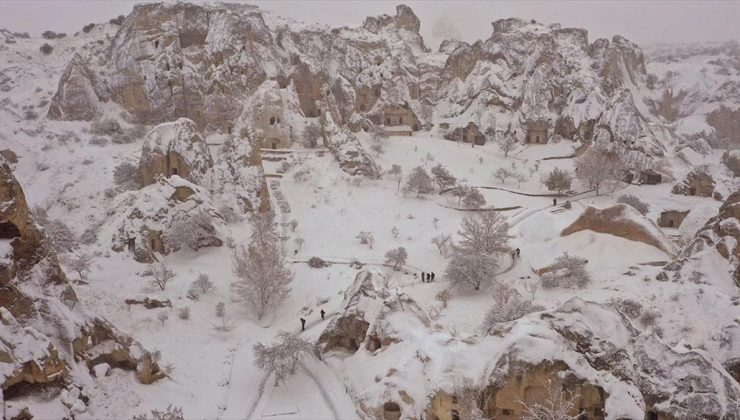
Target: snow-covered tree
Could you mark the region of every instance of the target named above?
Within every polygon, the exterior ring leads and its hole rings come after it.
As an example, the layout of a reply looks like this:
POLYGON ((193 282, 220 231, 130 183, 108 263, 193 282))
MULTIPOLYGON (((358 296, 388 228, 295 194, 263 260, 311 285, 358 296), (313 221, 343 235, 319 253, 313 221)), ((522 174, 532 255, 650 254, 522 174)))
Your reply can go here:
POLYGON ((396 179, 397 185, 397 191, 401 190, 400 189, 401 182, 403 178, 402 175, 403 171, 401 166, 397 164, 393 164, 390 170, 388 170, 388 174, 392 176, 396 179))
POLYGON ((382 145, 383 144, 377 143, 370 146, 371 151, 373 151, 375 153, 376 157, 380 157, 381 155, 385 153, 385 150, 382 145))
POLYGON ((393 226, 391 230, 392 236, 397 239, 400 233, 399 229, 395 226, 393 226))
POLYGON ((437 164, 431 169, 431 173, 433 177, 435 182, 441 191, 442 190, 454 186, 457 182, 457 180, 449 171, 446 167, 441 164, 437 164))
POLYGON ((322 137, 321 130, 318 125, 312 123, 307 125, 304 129, 302 134, 304 146, 308 148, 314 148, 318 146, 319 139, 322 137))
POLYGON ((490 211, 464 217, 461 223, 461 227, 458 233, 461 239, 456 247, 465 251, 465 253, 482 253, 491 255, 509 252, 508 242, 512 237, 508 234, 509 226, 505 217, 498 212, 490 211))
POLYGON ((86 278, 92 266, 93 260, 92 256, 86 253, 80 253, 70 258, 68 265, 70 269, 78 274, 79 278, 82 280, 86 278))
POLYGON ((637 196, 629 194, 620 196, 617 200, 617 203, 621 203, 629 205, 634 208, 642 214, 645 215, 649 212, 649 205, 641 200, 637 196))
POLYGON ((557 192, 558 195, 562 195, 563 192, 568 190, 571 188, 572 180, 572 176, 567 171, 556 168, 547 173, 543 181, 544 185, 548 188, 548 190, 557 192))
POLYGON ((550 268, 552 269, 542 276, 542 284, 544 288, 567 287, 583 288, 591 282, 591 278, 585 268, 587 260, 575 256, 571 256, 566 252, 557 258, 550 268))
POLYGON ((315 346, 309 341, 291 332, 281 331, 274 342, 268 346, 261 343, 254 345, 253 349, 255 356, 254 365, 275 376, 275 385, 277 386, 281 380, 284 384, 285 379, 291 375, 295 374, 298 363, 315 352, 315 346))
POLYGON ((450 191, 450 192, 452 196, 458 198, 458 205, 460 205, 461 201, 469 192, 472 188, 471 188, 467 186, 463 185, 455 188, 450 191))
POLYGON ((197 250, 211 244, 216 234, 215 229, 211 220, 211 216, 204 212, 195 212, 197 213, 187 215, 173 222, 170 229, 165 232, 164 240, 168 247, 174 250, 179 250, 183 245, 193 250, 197 250))
POLYGON ((493 174, 494 177, 501 181, 502 184, 505 184, 506 180, 514 175, 514 173, 510 170, 506 168, 501 167, 496 170, 493 174))
POLYGON ((386 252, 385 257, 385 264, 392 264, 394 270, 397 270, 402 267, 406 262, 408 256, 407 252, 404 247, 397 247, 399 248, 392 249, 386 252))
MULTIPOLYGON (((481 404, 484 400, 485 396, 482 391, 482 387, 476 386, 471 379, 466 377, 455 381, 453 388, 452 394, 456 402, 456 408, 453 410, 459 419, 474 420, 488 420, 489 418, 481 408, 481 404)), ((488 404, 483 404, 484 407, 488 404)))
POLYGON ((191 285, 191 288, 195 288, 202 294, 206 294, 215 287, 214 286, 213 282, 210 280, 208 275, 204 273, 200 273, 196 279, 191 285))
POLYGON ((576 175, 578 179, 588 184, 590 188, 595 188, 598 196, 599 188, 606 182, 613 194, 624 176, 625 163, 618 153, 610 152, 603 148, 599 147, 592 147, 584 154, 575 159, 575 163, 576 175))
POLYGON ((425 194, 431 193, 434 189, 434 185, 432 179, 421 166, 417 166, 412 171, 407 178, 404 188, 405 191, 416 193, 418 198, 425 194))
POLYGON ((482 329, 485 333, 490 333, 494 326, 499 323, 512 321, 520 318, 528 314, 539 311, 544 310, 544 306, 534 305, 531 300, 527 300, 522 297, 516 289, 510 289, 511 293, 506 293, 494 292, 494 299, 495 303, 486 315, 483 322, 482 329))
POLYGON ((144 276, 151 277, 150 281, 153 287, 157 287, 164 291, 166 287, 175 277, 174 271, 164 262, 158 262, 150 264, 144 272, 144 276))
POLYGON ((493 255, 477 252, 468 253, 463 251, 455 251, 446 269, 446 276, 453 287, 471 287, 477 291, 490 285, 493 280, 498 268, 498 261, 493 255))
POLYGON ((576 420, 582 417, 583 412, 573 417, 570 413, 576 408, 576 404, 579 396, 564 392, 560 387, 556 387, 551 381, 548 381, 547 392, 547 398, 542 402, 528 404, 520 401, 519 403, 523 406, 522 420, 576 420))
POLYGON ((448 234, 439 234, 431 239, 431 243, 433 243, 438 249, 440 255, 444 257, 448 257, 451 251, 451 244, 452 246, 451 236, 448 234))
POLYGON ((261 319, 268 311, 272 309, 286 297, 290 290, 288 285, 292 279, 292 274, 285 265, 281 251, 278 243, 272 243, 260 245, 254 241, 248 245, 237 248, 232 255, 232 272, 237 279, 231 286, 235 299, 243 302, 261 319))
POLYGON ((467 208, 473 209, 477 209, 485 206, 486 202, 485 198, 480 191, 476 188, 469 188, 467 193, 463 199, 463 205, 467 208))
POLYGON ((383 140, 388 138, 388 132, 385 128, 384 126, 374 126, 371 131, 371 135, 373 140, 377 143, 379 143, 383 140))
POLYGON ((517 143, 517 141, 515 137, 511 135, 505 135, 498 138, 496 142, 500 150, 504 153, 504 157, 507 158, 511 150, 513 150, 517 143))

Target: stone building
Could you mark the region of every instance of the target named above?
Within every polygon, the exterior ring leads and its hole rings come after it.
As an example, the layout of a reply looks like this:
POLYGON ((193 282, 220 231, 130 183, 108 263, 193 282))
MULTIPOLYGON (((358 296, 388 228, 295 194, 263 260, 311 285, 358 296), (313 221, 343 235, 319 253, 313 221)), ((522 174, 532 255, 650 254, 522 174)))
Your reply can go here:
POLYGON ((658 225, 661 227, 679 227, 689 212, 689 210, 684 211, 674 210, 668 210, 661 212, 660 216, 658 219, 658 225))
POLYGON ((548 135, 549 123, 545 120, 540 119, 536 120, 528 120, 526 124, 527 130, 525 139, 525 143, 532 144, 544 144, 548 143, 548 135))
POLYGON ((139 164, 139 169, 142 187, 155 183, 159 176, 167 178, 175 175, 192 182, 198 184, 207 171, 213 166, 213 161, 206 143, 193 121, 182 117, 176 121, 158 125, 146 135, 139 164))
MULTIPOLYGON (((473 143, 476 145, 483 145, 487 142, 485 136, 474 122, 470 122, 465 126, 457 127, 444 135, 445 139, 453 141, 460 141, 466 143, 473 143)), ((446 127, 450 127, 448 123, 446 127)))
POLYGON ((409 126, 414 131, 420 130, 420 123, 418 118, 406 103, 402 105, 386 105, 383 109, 383 122, 386 127, 399 126, 409 126))

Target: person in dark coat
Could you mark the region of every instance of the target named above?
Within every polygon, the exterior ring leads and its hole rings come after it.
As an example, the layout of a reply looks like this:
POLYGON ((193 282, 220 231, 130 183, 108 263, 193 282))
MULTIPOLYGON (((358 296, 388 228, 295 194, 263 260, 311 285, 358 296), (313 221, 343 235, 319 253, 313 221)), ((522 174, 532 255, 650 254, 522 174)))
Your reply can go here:
POLYGON ((325 318, 325 311, 323 309, 320 311, 321 319, 324 320, 325 318))
POLYGON ((431 281, 431 273, 427 273, 426 278, 427 282, 430 283, 431 281))
POLYGON ((421 278, 422 282, 425 282, 425 274, 423 271, 421 274, 421 278))
POLYGON ((557 204, 557 199, 555 198, 553 198, 553 206, 556 206, 557 204))
POLYGON ((436 273, 432 272, 431 277, 431 281, 434 282, 435 280, 435 274, 436 273))
POLYGON ((302 331, 305 331, 305 326, 306 320, 304 318, 300 318, 302 331))

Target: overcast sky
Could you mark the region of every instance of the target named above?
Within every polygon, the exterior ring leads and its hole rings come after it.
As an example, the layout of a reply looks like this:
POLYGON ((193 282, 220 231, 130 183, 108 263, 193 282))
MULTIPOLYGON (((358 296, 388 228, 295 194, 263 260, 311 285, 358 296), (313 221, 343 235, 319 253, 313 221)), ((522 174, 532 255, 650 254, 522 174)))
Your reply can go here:
MULTIPOLYGON (((580 27, 588 29, 590 40, 620 34, 640 44, 659 42, 681 42, 740 39, 740 0, 650 1, 623 0, 613 1, 604 0, 572 1, 406 1, 421 19, 421 31, 429 47, 436 49, 440 40, 440 34, 451 36, 459 35, 463 40, 472 41, 490 36, 492 21, 502 18, 521 17, 548 23, 560 23, 565 27, 580 27)), ((120 14, 128 14, 137 1, 112 0, 108 1, 51 0, 0 0, 0 26, 16 31, 26 31, 38 34, 47 29, 72 33, 79 30, 86 23, 103 21, 120 14)), ((335 25, 360 25, 367 15, 394 14, 397 1, 317 1, 271 0, 247 2, 298 20, 335 25)))

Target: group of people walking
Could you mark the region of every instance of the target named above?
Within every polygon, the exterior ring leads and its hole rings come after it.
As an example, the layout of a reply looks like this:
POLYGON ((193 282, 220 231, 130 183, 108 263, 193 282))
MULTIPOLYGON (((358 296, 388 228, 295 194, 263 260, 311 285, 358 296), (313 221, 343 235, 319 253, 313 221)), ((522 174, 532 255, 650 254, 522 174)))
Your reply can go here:
POLYGON ((423 283, 430 283, 435 281, 435 273, 431 272, 429 273, 421 272, 421 279, 423 283))
MULTIPOLYGON (((301 330, 302 332, 306 330, 305 329, 306 319, 302 317, 300 319, 299 317, 301 324, 301 330)), ((321 319, 324 320, 325 318, 326 313, 325 310, 321 309, 320 312, 321 319)))

